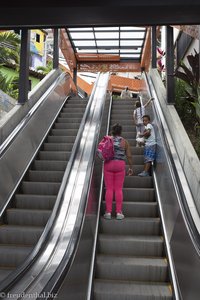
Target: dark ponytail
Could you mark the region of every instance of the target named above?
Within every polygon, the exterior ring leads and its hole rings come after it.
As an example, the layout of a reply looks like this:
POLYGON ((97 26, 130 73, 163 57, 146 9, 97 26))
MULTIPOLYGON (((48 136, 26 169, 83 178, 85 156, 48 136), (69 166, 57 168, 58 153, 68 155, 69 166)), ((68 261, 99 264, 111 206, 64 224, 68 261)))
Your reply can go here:
POLYGON ((122 131, 122 126, 118 123, 117 123, 113 125, 112 128, 112 135, 114 136, 121 135, 122 131))

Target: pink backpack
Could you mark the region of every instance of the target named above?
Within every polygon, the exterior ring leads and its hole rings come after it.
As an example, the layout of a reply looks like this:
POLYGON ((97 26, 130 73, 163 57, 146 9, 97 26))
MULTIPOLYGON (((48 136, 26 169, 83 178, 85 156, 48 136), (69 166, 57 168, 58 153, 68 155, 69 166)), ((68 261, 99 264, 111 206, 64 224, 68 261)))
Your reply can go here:
POLYGON ((98 145, 97 152, 97 154, 100 159, 104 161, 108 161, 112 159, 114 156, 114 147, 113 138, 110 136, 104 136, 103 138, 98 145))

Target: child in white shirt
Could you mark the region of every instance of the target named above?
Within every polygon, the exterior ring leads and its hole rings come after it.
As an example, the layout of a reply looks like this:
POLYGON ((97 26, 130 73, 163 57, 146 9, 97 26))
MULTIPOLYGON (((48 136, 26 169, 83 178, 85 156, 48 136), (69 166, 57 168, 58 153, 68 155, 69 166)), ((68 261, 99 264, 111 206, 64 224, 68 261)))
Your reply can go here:
POLYGON ((150 116, 148 115, 144 115, 143 117, 143 121, 145 128, 144 132, 140 136, 145 138, 144 157, 144 171, 138 174, 138 176, 144 177, 149 176, 150 166, 151 168, 151 163, 155 160, 156 154, 156 140, 154 128, 150 122, 150 116))
POLYGON ((136 127, 136 142, 137 142, 136 146, 139 147, 143 145, 144 145, 144 141, 141 139, 140 134, 142 134, 144 131, 143 117, 145 114, 145 107, 155 98, 150 98, 144 106, 143 104, 142 106, 141 101, 137 101, 136 104, 136 108, 133 113, 133 117, 136 127))

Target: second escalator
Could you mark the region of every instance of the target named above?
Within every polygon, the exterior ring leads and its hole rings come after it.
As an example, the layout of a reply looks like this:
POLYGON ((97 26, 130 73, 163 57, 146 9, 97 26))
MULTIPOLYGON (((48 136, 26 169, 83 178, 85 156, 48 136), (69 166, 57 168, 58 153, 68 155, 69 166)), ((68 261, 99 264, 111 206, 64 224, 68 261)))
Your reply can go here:
MULTIPOLYGON (((31 252, 38 241, 50 216, 53 209, 66 167, 70 157, 73 145, 77 135, 78 131, 87 103, 87 99, 72 97, 66 101, 55 122, 49 132, 44 142, 38 152, 35 158, 31 164, 18 188, 3 216, 3 220, 0 226, 0 281, 4 280, 8 275, 24 262, 26 258, 31 252)), ((11 174, 12 177, 12 170, 10 170, 11 174)), ((17 152, 16 157, 17 160, 17 152)))
MULTIPOLYGON (((113 212, 111 220, 105 220, 102 215, 100 219, 96 259, 93 300, 151 300, 155 299, 164 300, 172 300, 172 290, 170 282, 168 262, 166 256, 161 223, 155 193, 153 180, 152 176, 146 177, 140 177, 136 175, 143 170, 143 148, 136 147, 136 130, 132 117, 134 106, 134 100, 121 99, 123 100, 114 100, 112 105, 110 129, 114 123, 120 123, 123 128, 122 136, 130 142, 133 158, 134 172, 134 176, 126 176, 123 191, 124 195, 123 210, 125 217, 123 220, 117 220, 115 214, 115 205, 113 202, 113 212)), ((102 214, 105 210, 105 201, 103 201, 103 205, 102 214)))

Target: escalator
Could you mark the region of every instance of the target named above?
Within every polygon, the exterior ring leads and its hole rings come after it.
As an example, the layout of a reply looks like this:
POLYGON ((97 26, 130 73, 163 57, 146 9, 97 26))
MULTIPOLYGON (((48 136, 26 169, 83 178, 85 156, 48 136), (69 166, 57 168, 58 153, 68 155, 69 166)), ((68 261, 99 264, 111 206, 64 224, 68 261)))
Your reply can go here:
MULTIPOLYGON (((50 293, 60 300, 80 300, 85 299, 89 300, 124 299, 128 300, 183 299, 199 299, 199 289, 197 272, 199 264, 199 257, 196 251, 188 229, 187 224, 181 204, 180 196, 177 190, 178 177, 173 173, 169 148, 168 131, 164 122, 160 122, 161 113, 153 105, 150 114, 154 123, 157 135, 157 150, 159 155, 156 161, 156 167, 152 168, 152 176, 143 178, 136 175, 143 170, 143 148, 136 148, 135 137, 135 127, 132 120, 132 114, 134 107, 134 100, 112 100, 104 105, 102 99, 106 87, 103 82, 99 82, 99 87, 94 94, 95 100, 91 106, 91 111, 87 116, 75 159, 72 168, 73 186, 69 197, 70 205, 67 213, 63 212, 64 218, 64 225, 55 244, 55 251, 52 251, 51 260, 44 263, 44 268, 40 266, 40 261, 45 259, 45 255, 41 255, 41 260, 26 273, 28 278, 34 274, 35 278, 31 279, 28 285, 23 279, 12 290, 13 294, 16 290, 25 291, 29 294, 42 293, 46 296, 50 293), (102 216, 105 209, 103 182, 101 175, 102 166, 95 154, 98 141, 107 131, 107 121, 111 109, 111 119, 110 126, 119 121, 123 127, 123 136, 129 140, 132 149, 134 170, 134 176, 125 178, 123 211, 125 215, 125 220, 116 220, 114 213, 111 220, 105 220, 102 216), (185 253, 180 249, 184 248, 192 254, 189 258, 191 265, 185 270, 185 253), (195 268, 195 274, 191 280, 182 276, 195 268), (184 236, 186 244, 180 244, 178 240, 184 236), (35 276, 37 268, 41 271, 35 276)), ((56 230, 55 230, 48 242, 49 246, 55 237, 56 230)))
MULTIPOLYGON (((124 300, 182 299, 181 295, 183 292, 186 300, 198 299, 199 289, 197 272, 199 264, 199 257, 195 250, 191 237, 186 228, 186 220, 182 221, 183 211, 179 208, 180 201, 175 180, 178 181, 170 168, 167 140, 163 139, 168 129, 160 130, 163 126, 159 119, 159 115, 153 106, 150 113, 157 131, 157 150, 159 154, 156 167, 152 169, 152 176, 143 178, 136 175, 143 170, 143 148, 136 147, 135 138, 135 127, 132 120, 132 114, 134 107, 134 100, 117 100, 105 99, 107 79, 105 73, 99 80, 87 109, 78 137, 75 153, 71 155, 72 161, 71 170, 67 184, 63 190, 61 205, 54 219, 53 227, 46 239, 44 247, 30 268, 20 277, 18 282, 8 289, 10 293, 25 293, 29 297, 36 294, 46 299, 51 295, 60 300, 82 300, 117 299, 124 300), (125 178, 123 211, 125 215, 125 220, 116 220, 114 213, 111 220, 105 220, 102 216, 105 209, 103 182, 101 175, 102 165, 96 155, 96 149, 98 142, 106 133, 110 110, 111 114, 110 128, 115 122, 120 122, 123 127, 123 135, 130 142, 133 156, 134 175, 125 178), (190 260, 192 268, 184 270, 184 254, 181 250, 184 245, 191 253, 190 260), (182 281, 181 275, 193 269, 196 271, 191 282, 182 281), (184 233, 185 245, 179 243, 179 239, 184 233), (169 205, 172 213, 167 216, 169 205), (184 283, 193 288, 185 289, 184 283), (194 297, 190 297, 191 293, 194 297)), ((58 129, 59 136, 63 130, 58 129)), ((52 143, 51 136, 48 142, 52 143)))
POLYGON ((67 99, 53 125, 30 166, 24 176, 2 218, 0 229, 0 281, 3 280, 19 266, 20 266, 31 252, 37 243, 52 212, 67 164, 69 160, 74 142, 87 104, 87 100, 76 97, 72 97, 67 99))
MULTIPOLYGON (((162 227, 156 199, 152 176, 146 177, 140 177, 136 175, 143 170, 143 148, 136 147, 136 131, 132 116, 134 107, 133 100, 121 99, 123 100, 113 100, 111 113, 110 130, 114 123, 119 122, 123 128, 122 136, 128 139, 132 149, 134 172, 134 176, 126 176, 123 191, 124 195, 123 212, 125 216, 125 220, 116 220, 114 213, 111 220, 105 220, 101 215, 99 226, 99 232, 97 240, 97 248, 94 281, 93 295, 92 300, 128 300, 137 299, 141 300, 154 299, 172 299, 172 287, 170 281, 169 267, 166 255, 165 246, 162 227)), ((105 210, 105 200, 103 203, 102 215, 105 210)), ((115 208, 113 203, 113 213, 115 208)))

